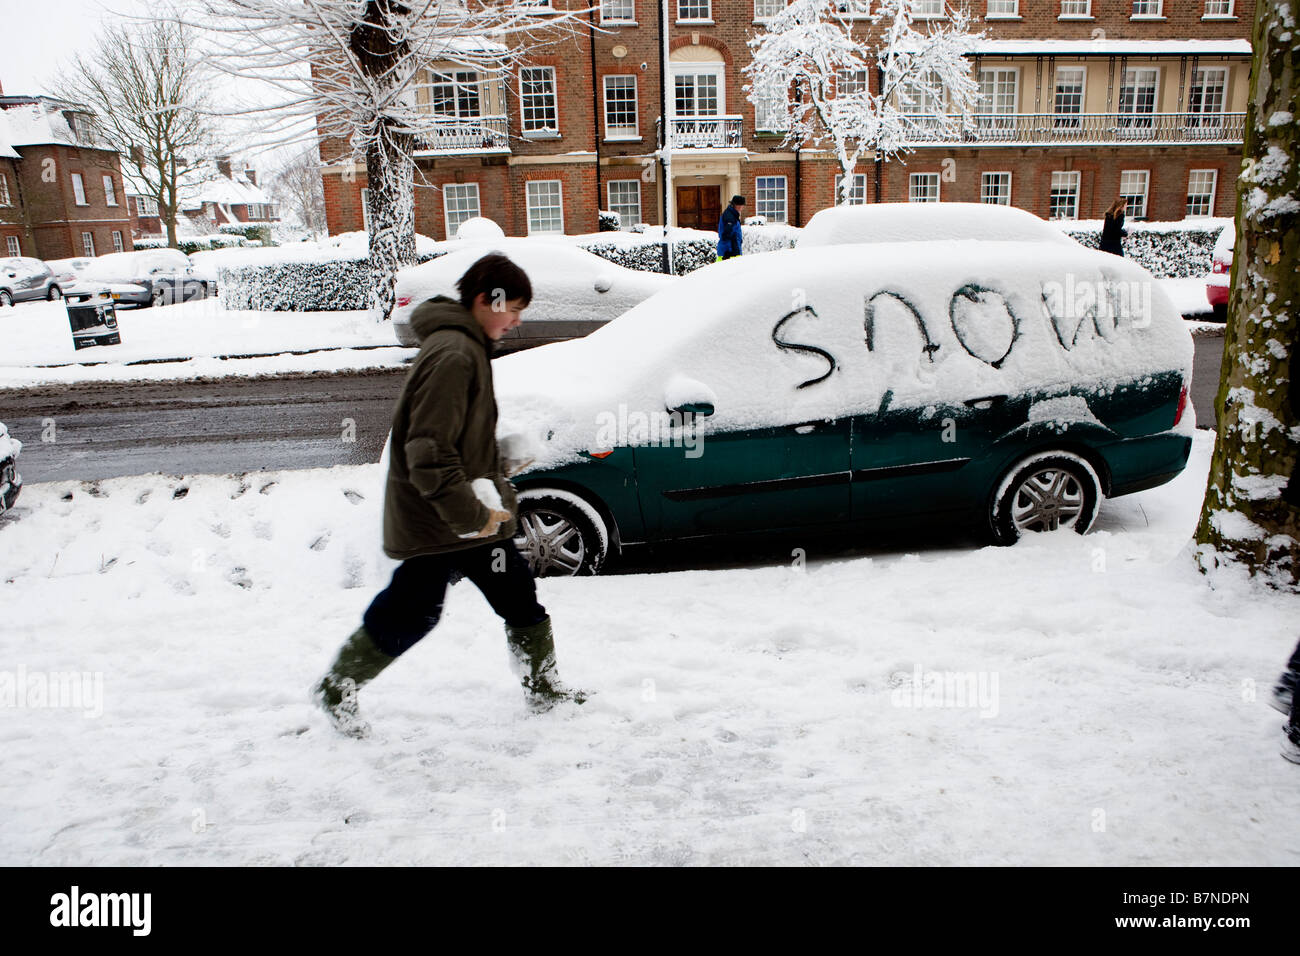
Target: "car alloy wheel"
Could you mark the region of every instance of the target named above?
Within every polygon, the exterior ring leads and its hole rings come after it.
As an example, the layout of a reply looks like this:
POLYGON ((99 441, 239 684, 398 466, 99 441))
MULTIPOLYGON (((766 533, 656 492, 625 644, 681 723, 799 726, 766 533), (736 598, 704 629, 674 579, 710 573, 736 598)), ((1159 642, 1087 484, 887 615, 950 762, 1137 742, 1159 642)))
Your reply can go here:
POLYGON ((1072 529, 1082 534, 1089 530, 1095 519, 1102 496, 1100 482, 1095 471, 1087 461, 1073 452, 1053 451, 1030 456, 1009 470, 995 493, 990 518, 995 540, 1001 544, 1012 544, 1025 533, 1072 529))
POLYGON ((62 290, 56 285, 51 285, 47 294, 47 299, 50 301, 58 301, 63 297, 62 290))
POLYGON ((153 291, 150 303, 152 307, 159 307, 165 305, 165 290, 161 288, 158 288, 153 291))
POLYGON ((514 543, 536 577, 588 575, 597 573, 604 562, 606 538, 594 523, 600 519, 590 510, 569 499, 569 495, 527 491, 520 494, 514 543))
POLYGON ((14 303, 12 295, 8 291, 0 290, 0 307, 11 307, 14 303))

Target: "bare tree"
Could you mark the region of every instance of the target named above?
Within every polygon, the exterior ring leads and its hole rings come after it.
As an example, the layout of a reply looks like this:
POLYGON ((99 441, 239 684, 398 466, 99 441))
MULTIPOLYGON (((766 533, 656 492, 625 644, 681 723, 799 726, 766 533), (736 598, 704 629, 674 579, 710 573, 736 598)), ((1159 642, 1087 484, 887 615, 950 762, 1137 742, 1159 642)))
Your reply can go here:
POLYGON ((1282 0, 1258 0, 1254 30, 1252 67, 1242 168, 1238 187, 1237 225, 1224 360, 1217 400, 1217 436, 1197 538, 1201 568, 1227 563, 1240 565, 1273 585, 1295 587, 1300 581, 1300 396, 1295 355, 1300 310, 1300 125, 1300 52, 1294 8, 1282 0))
POLYGON ((579 28, 584 8, 536 16, 539 5, 525 0, 197 0, 204 14, 193 21, 205 28, 213 49, 209 59, 218 69, 240 78, 260 80, 276 99, 243 110, 267 116, 267 143, 304 141, 306 128, 324 143, 340 139, 346 146, 340 159, 322 147, 322 158, 351 168, 355 159, 364 161, 368 201, 371 310, 385 320, 393 311, 395 270, 414 261, 414 150, 436 134, 440 119, 417 95, 431 63, 447 61, 490 77, 503 75, 541 46, 579 28))
POLYGON ((793 0, 749 42, 754 60, 742 70, 750 81, 750 102, 773 111, 783 119, 780 128, 787 130, 785 144, 831 143, 843 171, 841 199, 848 200, 857 163, 866 155, 887 159, 908 149, 916 139, 956 138, 979 101, 979 89, 965 57, 976 37, 969 32, 970 19, 964 10, 948 8, 944 21, 928 20, 923 30, 913 22, 913 0, 882 0, 872 13, 862 0, 793 0))
POLYGON ((201 179, 201 167, 213 145, 208 118, 208 79, 195 46, 194 32, 181 23, 159 20, 106 26, 100 31, 92 52, 76 56, 54 87, 55 96, 86 106, 95 113, 99 132, 106 143, 122 155, 125 172, 143 194, 157 203, 170 246, 177 246, 177 216, 184 187, 201 179))
POLYGON ((320 160, 315 146, 298 154, 272 175, 269 186, 272 193, 289 215, 314 237, 320 237, 327 232, 326 210, 320 160))

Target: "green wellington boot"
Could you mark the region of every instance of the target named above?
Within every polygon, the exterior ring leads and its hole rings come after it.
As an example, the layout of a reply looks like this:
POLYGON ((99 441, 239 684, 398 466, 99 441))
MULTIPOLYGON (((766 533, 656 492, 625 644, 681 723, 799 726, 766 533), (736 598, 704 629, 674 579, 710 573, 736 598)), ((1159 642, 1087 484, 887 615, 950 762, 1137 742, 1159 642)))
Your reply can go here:
POLYGON ((581 704, 588 698, 588 692, 569 688, 560 680, 556 668, 553 633, 551 621, 549 616, 538 623, 527 627, 505 626, 513 671, 521 681, 529 708, 534 713, 546 712, 560 702, 569 701, 581 704))
POLYGON ((345 735, 360 738, 369 735, 370 727, 359 715, 356 696, 359 689, 371 681, 395 659, 377 648, 365 628, 361 626, 350 636, 340 650, 331 668, 313 688, 312 699, 326 714, 335 728, 345 735))

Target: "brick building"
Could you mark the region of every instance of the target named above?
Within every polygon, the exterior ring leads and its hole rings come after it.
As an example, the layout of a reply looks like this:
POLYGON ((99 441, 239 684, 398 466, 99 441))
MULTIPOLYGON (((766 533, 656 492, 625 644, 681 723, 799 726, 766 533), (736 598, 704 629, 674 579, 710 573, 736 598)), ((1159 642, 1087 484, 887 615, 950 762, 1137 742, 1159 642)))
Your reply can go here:
POLYGON ((0 254, 58 259, 131 249, 131 226, 118 154, 101 142, 91 114, 82 107, 47 97, 5 96, 0 90, 0 254))
MULTIPOLYGON (((177 224, 179 237, 206 235, 217 232, 220 226, 228 224, 273 225, 279 222, 279 208, 259 185, 256 169, 235 166, 230 156, 220 156, 200 181, 184 185, 181 189, 180 215, 177 224)), ((143 190, 132 182, 129 195, 133 235, 137 238, 161 236, 165 231, 156 200, 141 194, 143 190)))
MULTIPOLYGON (((615 209, 626 224, 663 221, 662 166, 654 160, 664 112, 671 113, 669 173, 674 225, 713 229, 730 194, 747 195, 747 213, 802 226, 818 210, 834 204, 839 164, 824 151, 786 146, 774 111, 749 104, 743 89, 748 40, 785 0, 669 0, 666 68, 661 70, 660 4, 639 0, 601 0, 596 29, 562 39, 502 80, 431 62, 418 98, 441 117, 438 130, 417 148, 416 230, 443 239, 471 214, 492 217, 510 234, 596 231, 598 209, 615 209)), ((1163 220, 1233 215, 1249 76, 1254 0, 973 0, 974 29, 988 31, 968 59, 985 95, 972 131, 947 139, 941 131, 919 136, 914 151, 889 161, 865 162, 855 171, 854 201, 942 200, 1011 203, 1045 217, 1098 218, 1117 195, 1129 196, 1131 217, 1163 220)), ((364 228, 364 165, 327 168, 324 187, 330 233, 364 228)), ((343 158, 339 143, 325 140, 320 149, 326 162, 343 158)), ((916 0, 919 11, 944 9, 940 0, 916 0)), ((551 0, 557 10, 579 0, 551 0)), ((944 113, 944 103, 918 108, 944 113)))

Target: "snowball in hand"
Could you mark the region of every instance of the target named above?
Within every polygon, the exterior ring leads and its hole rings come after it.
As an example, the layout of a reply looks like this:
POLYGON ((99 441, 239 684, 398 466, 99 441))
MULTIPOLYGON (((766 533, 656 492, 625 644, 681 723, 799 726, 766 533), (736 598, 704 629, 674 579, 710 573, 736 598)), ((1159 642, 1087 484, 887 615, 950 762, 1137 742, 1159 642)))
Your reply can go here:
POLYGON ((500 495, 492 479, 484 477, 475 479, 471 482, 471 486, 478 500, 489 509, 499 511, 505 511, 500 495))

